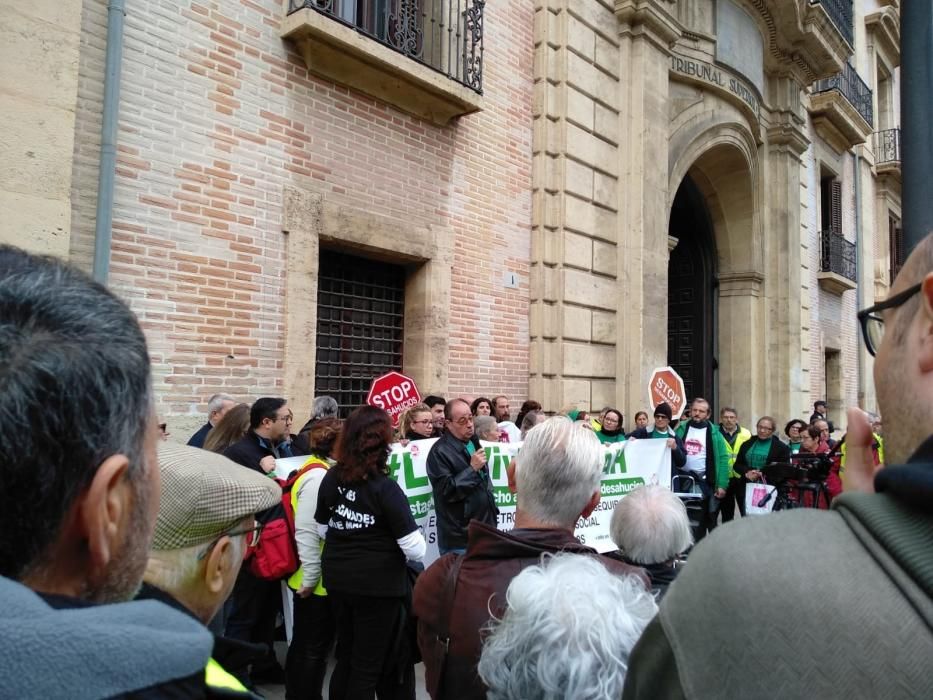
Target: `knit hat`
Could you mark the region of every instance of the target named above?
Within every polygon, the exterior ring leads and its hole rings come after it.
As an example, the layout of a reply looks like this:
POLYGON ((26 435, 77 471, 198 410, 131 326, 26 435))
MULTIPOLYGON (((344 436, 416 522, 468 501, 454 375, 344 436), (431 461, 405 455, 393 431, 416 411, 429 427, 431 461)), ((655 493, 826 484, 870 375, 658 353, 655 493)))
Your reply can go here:
POLYGON ((273 479, 236 463, 221 455, 197 448, 163 443, 159 448, 159 461, 162 485, 161 501, 152 544, 152 550, 174 550, 211 542, 251 515, 269 508, 281 501, 281 489, 273 479))
POLYGON ((661 402, 654 410, 654 415, 661 415, 666 416, 670 421, 672 418, 672 410, 669 404, 665 402, 661 402))

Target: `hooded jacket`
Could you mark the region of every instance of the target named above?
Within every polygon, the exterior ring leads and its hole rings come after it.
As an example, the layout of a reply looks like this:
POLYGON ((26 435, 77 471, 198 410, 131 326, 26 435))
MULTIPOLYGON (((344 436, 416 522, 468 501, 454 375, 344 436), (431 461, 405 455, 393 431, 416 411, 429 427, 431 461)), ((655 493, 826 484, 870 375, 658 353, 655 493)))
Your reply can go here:
MULTIPOLYGON (((76 600, 71 607, 53 607, 35 592, 12 580, 0 577, 0 698, 41 698, 45 700, 142 696, 158 687, 195 676, 202 678, 212 649, 212 636, 200 622, 159 602, 149 600, 93 606, 76 600)), ((177 693, 169 697, 195 697, 177 693)))
POLYGON ((442 631, 444 615, 448 616, 449 648, 441 692, 433 695, 434 699, 479 700, 486 698, 486 690, 476 671, 482 647, 479 630, 490 620, 490 613, 500 618, 505 608, 505 593, 512 579, 529 566, 540 563, 542 554, 568 552, 598 557, 612 573, 638 575, 647 587, 649 582, 644 570, 600 555, 594 550, 581 544, 569 531, 556 529, 517 529, 507 533, 475 521, 469 525, 469 543, 460 565, 453 599, 448 594, 448 578, 459 555, 448 554, 435 562, 419 577, 414 592, 414 611, 418 621, 418 641, 425 667, 427 689, 436 688, 443 658, 437 640, 442 631))

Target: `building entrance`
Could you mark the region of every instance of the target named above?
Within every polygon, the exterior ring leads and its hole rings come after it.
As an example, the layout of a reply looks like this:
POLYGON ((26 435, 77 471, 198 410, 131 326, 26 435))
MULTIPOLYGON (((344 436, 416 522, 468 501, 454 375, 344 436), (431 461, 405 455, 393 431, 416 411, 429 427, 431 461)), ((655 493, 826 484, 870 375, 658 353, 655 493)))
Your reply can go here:
POLYGON ((714 237, 709 215, 703 196, 688 175, 679 186, 672 208, 668 235, 678 240, 670 255, 668 274, 668 362, 683 378, 688 401, 701 395, 715 407, 715 301, 716 259, 714 237))

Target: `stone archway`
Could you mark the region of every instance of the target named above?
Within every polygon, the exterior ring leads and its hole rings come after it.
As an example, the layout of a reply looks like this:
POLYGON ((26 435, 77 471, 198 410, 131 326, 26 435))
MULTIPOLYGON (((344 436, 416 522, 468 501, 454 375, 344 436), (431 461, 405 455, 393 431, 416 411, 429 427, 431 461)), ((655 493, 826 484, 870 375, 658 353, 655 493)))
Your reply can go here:
POLYGON ((717 285, 712 293, 711 354, 709 372, 711 386, 706 390, 717 409, 722 405, 735 405, 742 416, 750 416, 761 404, 764 353, 760 351, 767 338, 756 343, 755 334, 761 323, 760 301, 764 277, 762 235, 762 222, 759 205, 756 151, 746 131, 740 128, 720 125, 697 136, 672 164, 670 186, 672 211, 681 185, 688 181, 697 192, 708 215, 712 238, 708 248, 715 252, 714 266, 717 285))

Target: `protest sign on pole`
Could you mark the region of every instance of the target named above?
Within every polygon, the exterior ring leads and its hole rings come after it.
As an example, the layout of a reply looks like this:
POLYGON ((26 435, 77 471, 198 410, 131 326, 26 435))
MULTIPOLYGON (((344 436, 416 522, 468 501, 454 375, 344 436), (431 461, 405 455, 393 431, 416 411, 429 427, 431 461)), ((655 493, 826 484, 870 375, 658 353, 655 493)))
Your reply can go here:
POLYGON ((420 402, 421 396, 413 379, 398 372, 392 371, 373 380, 367 399, 367 404, 385 410, 392 420, 393 427, 397 427, 402 413, 408 408, 420 402))
POLYGON ((648 385, 648 393, 649 403, 652 409, 656 408, 660 403, 665 402, 670 405, 674 420, 678 419, 686 406, 687 399, 683 381, 679 374, 669 366, 657 368, 652 372, 648 385))

